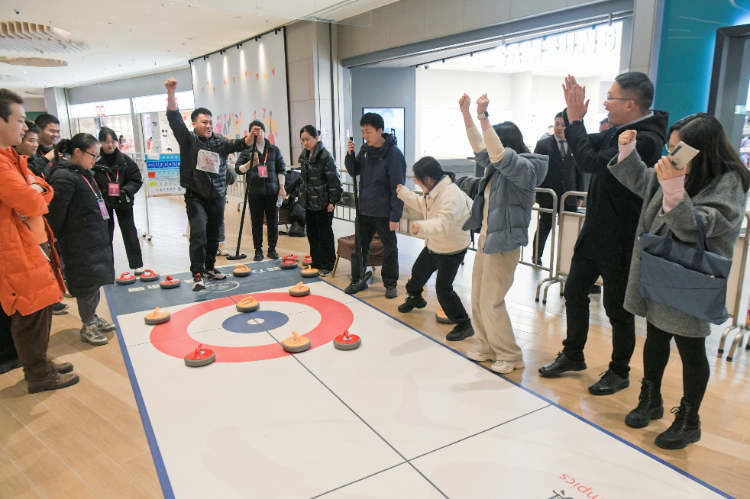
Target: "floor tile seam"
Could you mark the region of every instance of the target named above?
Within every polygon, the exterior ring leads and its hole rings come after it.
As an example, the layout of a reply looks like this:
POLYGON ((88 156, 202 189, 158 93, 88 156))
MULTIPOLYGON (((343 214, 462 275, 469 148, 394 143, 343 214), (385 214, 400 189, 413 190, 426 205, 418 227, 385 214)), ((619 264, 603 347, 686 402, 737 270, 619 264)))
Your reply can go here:
POLYGON ((416 460, 428 455, 439 451, 454 445, 473 438, 493 430, 500 427, 516 421, 550 407, 555 407, 551 404, 546 404, 546 405, 510 419, 498 424, 462 438, 460 439, 412 458, 408 459, 409 462, 416 460))
POLYGON ((408 463, 405 459, 404 461, 371 474, 353 481, 340 486, 312 497, 311 499, 316 499, 324 496, 331 493, 345 488, 378 475, 404 465, 408 463))
MULTIPOLYGON (((8 461, 18 472, 22 476, 26 479, 29 485, 41 495, 39 496, 46 497, 41 492, 33 481, 26 475, 9 455, 4 450, 0 449, 0 452, 5 456, 8 461)), ((14 416, 11 416, 25 429, 26 429, 24 425, 14 416)), ((34 434, 27 429, 34 437, 38 439, 34 434)))
POLYGON ((163 495, 157 494, 149 487, 137 478, 126 469, 122 465, 146 453, 150 454, 150 449, 148 449, 142 453, 132 457, 128 459, 122 463, 116 463, 119 468, 129 477, 137 484, 145 490, 149 494, 154 497, 163 497, 163 495))

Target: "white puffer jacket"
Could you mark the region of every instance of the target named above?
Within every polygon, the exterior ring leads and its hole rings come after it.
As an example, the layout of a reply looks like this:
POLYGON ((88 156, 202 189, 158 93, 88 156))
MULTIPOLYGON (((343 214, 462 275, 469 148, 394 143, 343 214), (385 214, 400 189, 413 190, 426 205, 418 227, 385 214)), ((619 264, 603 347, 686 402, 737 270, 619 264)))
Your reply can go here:
POLYGON ((455 185, 449 177, 445 176, 428 194, 421 196, 403 187, 397 195, 405 203, 404 217, 417 220, 420 225, 420 230, 414 236, 425 239, 425 244, 431 252, 441 254, 453 254, 465 249, 471 244, 471 237, 469 232, 461 228, 469 218, 471 210, 472 200, 455 185))

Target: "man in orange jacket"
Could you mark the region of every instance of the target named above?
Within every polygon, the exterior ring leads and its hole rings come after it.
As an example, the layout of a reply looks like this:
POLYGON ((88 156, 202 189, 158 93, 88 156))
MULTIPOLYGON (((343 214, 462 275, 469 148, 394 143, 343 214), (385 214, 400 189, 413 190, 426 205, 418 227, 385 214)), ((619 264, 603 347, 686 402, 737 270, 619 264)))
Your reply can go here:
POLYGON ((0 241, 0 304, 12 321, 11 329, 14 342, 27 379, 29 392, 34 393, 71 386, 79 381, 79 376, 71 373, 73 366, 69 363, 55 363, 47 358, 52 316, 52 305, 62 299, 63 282, 59 270, 59 260, 53 244, 54 237, 43 215, 48 212, 47 206, 53 196, 52 187, 29 171, 25 157, 20 157, 12 146, 20 144, 26 131, 25 114, 21 97, 9 90, 0 88, 0 234, 4 234, 0 241))

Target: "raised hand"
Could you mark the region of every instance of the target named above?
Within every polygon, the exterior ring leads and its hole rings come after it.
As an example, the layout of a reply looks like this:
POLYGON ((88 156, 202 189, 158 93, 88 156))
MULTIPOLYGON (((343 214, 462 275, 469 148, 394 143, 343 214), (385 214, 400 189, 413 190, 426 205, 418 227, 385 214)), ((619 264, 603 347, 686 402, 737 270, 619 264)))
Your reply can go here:
POLYGON ((477 99, 477 114, 479 115, 483 114, 486 110, 489 104, 489 98, 488 98, 486 93, 485 93, 477 99))
POLYGON ((580 86, 576 81, 575 77, 569 74, 565 79, 565 83, 563 86, 564 94, 567 106, 567 112, 569 121, 581 121, 587 112, 589 100, 585 98, 585 86, 580 86))
POLYGON ((465 92, 459 100, 459 107, 462 112, 468 113, 471 99, 470 98, 465 92))
POLYGON ((636 140, 637 130, 626 130, 619 135, 618 142, 621 145, 626 145, 636 140))

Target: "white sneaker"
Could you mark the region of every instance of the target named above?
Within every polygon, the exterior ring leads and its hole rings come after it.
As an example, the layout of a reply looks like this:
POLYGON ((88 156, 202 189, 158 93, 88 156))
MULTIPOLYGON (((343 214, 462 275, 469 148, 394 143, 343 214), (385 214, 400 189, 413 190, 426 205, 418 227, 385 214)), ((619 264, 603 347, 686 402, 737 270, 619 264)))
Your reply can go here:
POLYGON ((134 275, 138 276, 144 273, 144 269, 145 268, 142 267, 134 269, 134 275))
POLYGON ((87 325, 84 325, 80 332, 81 339, 82 341, 96 346, 103 345, 108 343, 108 338, 101 333, 96 326, 96 324, 91 324, 87 325))
POLYGON ((467 357, 472 360, 478 362, 491 361, 495 362, 495 355, 492 353, 488 353, 473 349, 467 352, 467 357))
POLYGON ((225 257, 230 255, 230 254, 226 247, 224 243, 220 243, 217 252, 217 256, 223 256, 225 257))
POLYGON ((222 273, 216 268, 214 267, 214 268, 210 270, 206 270, 205 277, 212 280, 222 280, 226 278, 226 275, 222 273))
POLYGON ((115 331, 116 327, 114 324, 110 323, 104 319, 95 314, 95 324, 98 330, 103 333, 108 332, 115 331))
POLYGON ((521 369, 525 368, 524 360, 512 361, 499 360, 499 361, 494 362, 490 369, 497 373, 504 374, 508 374, 517 369, 521 369))

